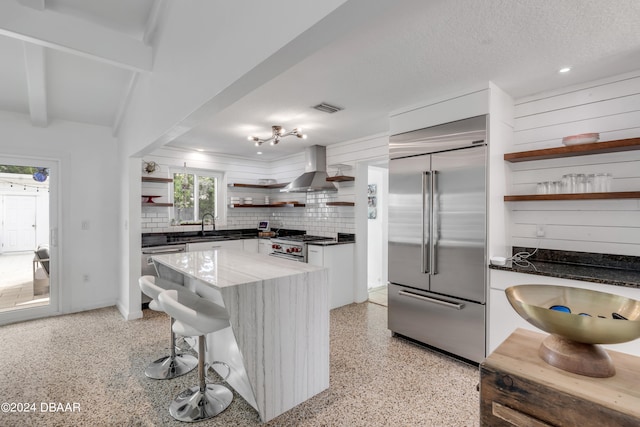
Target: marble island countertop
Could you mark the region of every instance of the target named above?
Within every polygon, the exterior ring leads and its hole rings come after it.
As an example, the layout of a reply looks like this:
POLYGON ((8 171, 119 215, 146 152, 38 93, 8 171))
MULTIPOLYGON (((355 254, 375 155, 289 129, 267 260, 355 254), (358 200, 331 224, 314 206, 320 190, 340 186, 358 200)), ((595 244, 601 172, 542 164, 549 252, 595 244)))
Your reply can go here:
POLYGON ((154 256, 154 261, 167 266, 191 278, 202 281, 216 288, 222 288, 260 281, 285 277, 320 270, 324 267, 318 267, 310 264, 257 254, 229 249, 215 250, 187 252, 154 256))
MULTIPOLYGON (((577 280, 625 287, 640 288, 640 264, 638 264, 638 257, 551 250, 544 250, 539 251, 526 262, 515 263, 509 260, 505 266, 489 265, 490 269, 577 280)), ((527 251, 532 252, 532 248, 514 248, 513 253, 527 251)))

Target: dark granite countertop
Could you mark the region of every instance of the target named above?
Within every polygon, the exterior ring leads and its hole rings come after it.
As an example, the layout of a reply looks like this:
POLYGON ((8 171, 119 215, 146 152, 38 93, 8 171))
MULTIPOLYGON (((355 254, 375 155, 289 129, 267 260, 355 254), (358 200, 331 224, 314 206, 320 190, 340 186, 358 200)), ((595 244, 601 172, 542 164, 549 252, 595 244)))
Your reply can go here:
MULTIPOLYGON (((142 233, 142 248, 149 247, 201 242, 214 241, 230 240, 253 239, 258 238, 258 229, 230 229, 228 230, 210 230, 206 231, 203 237, 199 231, 159 233, 142 233)), ((306 232, 299 230, 294 230, 284 229, 279 231, 279 236, 298 234, 303 234, 306 232)))
MULTIPOLYGON (((640 257, 625 256, 564 251, 540 250, 536 254, 520 265, 510 261, 505 266, 489 265, 490 269, 569 279, 627 287, 640 288, 640 257)), ((513 254, 524 251, 532 253, 532 248, 514 248, 513 254)))
MULTIPOLYGON (((229 230, 222 230, 206 231, 203 237, 199 231, 160 233, 142 233, 142 248, 160 246, 179 245, 179 244, 203 242, 230 240, 252 239, 259 238, 257 229, 233 229, 229 230)), ((347 244, 355 242, 355 235, 348 233, 338 233, 337 240, 309 243, 323 246, 347 244)), ((278 237, 305 234, 305 230, 281 229, 278 232, 278 237)), ((264 237, 264 239, 272 239, 269 237, 264 237)))

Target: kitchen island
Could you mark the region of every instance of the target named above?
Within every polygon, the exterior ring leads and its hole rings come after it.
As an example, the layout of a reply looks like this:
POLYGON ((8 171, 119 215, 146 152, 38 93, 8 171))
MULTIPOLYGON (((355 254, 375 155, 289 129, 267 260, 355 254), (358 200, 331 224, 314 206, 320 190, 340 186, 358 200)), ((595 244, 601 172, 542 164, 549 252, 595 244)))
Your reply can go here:
MULTIPOLYGON (((329 285, 327 279, 327 269, 303 263, 228 249, 210 250, 153 256, 160 276, 179 283, 203 297, 225 307, 230 317, 230 327, 207 335, 207 362, 222 361, 230 366, 231 372, 227 381, 259 414, 262 421, 267 422, 327 388, 329 384, 329 285)), ((218 364, 212 366, 223 378, 227 373, 226 368, 218 364)))

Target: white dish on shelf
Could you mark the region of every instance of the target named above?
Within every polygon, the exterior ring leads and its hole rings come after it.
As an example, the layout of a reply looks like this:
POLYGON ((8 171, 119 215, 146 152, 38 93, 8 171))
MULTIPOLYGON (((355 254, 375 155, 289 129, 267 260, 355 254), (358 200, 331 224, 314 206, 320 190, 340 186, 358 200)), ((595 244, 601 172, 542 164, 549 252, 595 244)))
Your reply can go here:
POLYGON ((594 143, 599 140, 599 133, 586 133, 584 134, 580 134, 569 136, 563 138, 562 143, 567 146, 594 143))

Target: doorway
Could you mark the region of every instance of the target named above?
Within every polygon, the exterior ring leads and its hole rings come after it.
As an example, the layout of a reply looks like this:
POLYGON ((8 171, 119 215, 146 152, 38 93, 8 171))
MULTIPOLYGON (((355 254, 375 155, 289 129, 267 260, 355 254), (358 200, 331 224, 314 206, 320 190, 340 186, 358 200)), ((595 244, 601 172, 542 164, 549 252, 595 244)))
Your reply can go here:
POLYGON ((50 248, 51 172, 57 170, 54 163, 48 161, 38 162, 38 166, 33 166, 33 160, 0 158, 0 324, 42 316, 57 309, 52 303, 52 274, 55 270, 50 248))
POLYGON ((388 164, 387 160, 369 165, 367 171, 368 178, 367 193, 367 286, 369 302, 387 307, 387 285, 388 271, 387 251, 388 239, 387 226, 388 164))
POLYGON ((36 242, 36 195, 26 194, 28 195, 4 195, 2 204, 3 208, 2 223, 4 227, 4 238, 2 242, 2 253, 12 253, 32 250, 36 242))

